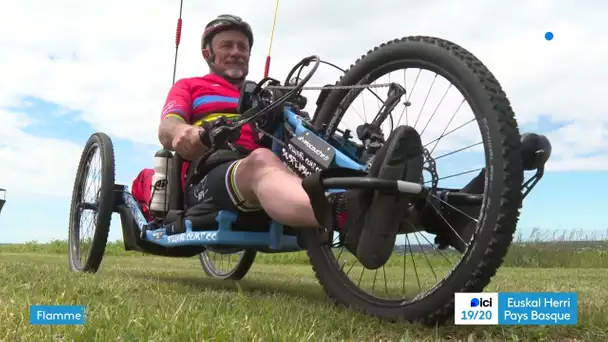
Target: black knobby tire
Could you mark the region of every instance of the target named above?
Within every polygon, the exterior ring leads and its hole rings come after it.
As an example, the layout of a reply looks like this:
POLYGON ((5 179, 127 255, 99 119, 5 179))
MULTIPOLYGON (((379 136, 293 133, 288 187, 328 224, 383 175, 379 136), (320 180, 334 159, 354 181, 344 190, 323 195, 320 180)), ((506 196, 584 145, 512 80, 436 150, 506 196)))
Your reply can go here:
POLYGON ((75 179, 70 211, 69 228, 69 247, 68 255, 71 271, 96 273, 102 261, 105 250, 109 232, 114 203, 115 164, 112 140, 105 133, 95 133, 88 140, 82 153, 75 179), (95 230, 89 251, 85 262, 81 263, 79 256, 79 235, 81 214, 79 207, 82 197, 87 174, 90 168, 91 158, 98 149, 101 155, 101 182, 96 203, 97 207, 94 223, 95 230))
MULTIPOLYGON (((520 158, 520 138, 519 129, 509 102, 499 83, 487 68, 472 54, 456 44, 437 38, 416 36, 394 40, 376 47, 361 58, 340 78, 336 85, 351 85, 359 83, 363 77, 399 60, 412 63, 412 67, 430 69, 443 76, 459 89, 471 105, 482 133, 487 165, 485 193, 479 227, 461 261, 447 277, 425 294, 411 301, 381 299, 370 295, 358 288, 341 270, 329 246, 319 244, 318 231, 303 232, 308 248, 308 255, 315 274, 327 294, 333 301, 374 316, 391 320, 404 320, 432 325, 444 323, 453 316, 455 292, 482 292, 501 265, 513 238, 517 223, 522 199, 521 189, 523 174, 520 158)), ((349 90, 333 90, 314 119, 316 127, 326 124, 325 138, 331 136, 350 102, 339 108, 349 90)), ((365 83, 373 82, 375 77, 370 77, 365 83)))
POLYGON ((224 273, 219 273, 215 271, 213 266, 211 265, 212 261, 208 258, 208 250, 206 250, 202 253, 198 255, 203 269, 206 275, 213 278, 217 279, 226 280, 240 280, 245 277, 245 276, 253 265, 257 252, 252 249, 245 249, 241 258, 235 267, 231 271, 224 273))

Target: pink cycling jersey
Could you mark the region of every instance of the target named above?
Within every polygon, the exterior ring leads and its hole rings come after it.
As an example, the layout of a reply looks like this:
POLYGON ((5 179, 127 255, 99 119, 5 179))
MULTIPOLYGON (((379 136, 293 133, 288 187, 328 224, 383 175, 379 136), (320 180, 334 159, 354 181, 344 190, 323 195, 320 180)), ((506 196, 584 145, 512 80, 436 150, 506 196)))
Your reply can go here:
MULTIPOLYGON (((194 77, 181 79, 176 82, 170 90, 161 114, 161 121, 168 117, 174 117, 183 119, 186 123, 198 126, 201 126, 203 121, 211 121, 216 119, 221 116, 228 118, 234 118, 238 117, 237 106, 240 93, 239 89, 234 86, 224 79, 217 75, 213 74, 208 74, 202 77, 194 77)), ((234 143, 251 151, 261 147, 255 134, 250 125, 244 125, 241 130, 241 137, 234 143)), ((182 169, 182 187, 185 182, 185 177, 189 163, 185 162, 182 169)))

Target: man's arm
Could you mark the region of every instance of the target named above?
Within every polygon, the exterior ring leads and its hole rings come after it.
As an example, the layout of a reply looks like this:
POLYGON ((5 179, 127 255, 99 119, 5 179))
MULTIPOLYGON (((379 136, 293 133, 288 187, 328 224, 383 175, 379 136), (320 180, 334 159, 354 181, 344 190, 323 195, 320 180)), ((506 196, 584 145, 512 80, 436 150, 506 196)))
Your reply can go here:
POLYGON ((200 135, 202 128, 194 126, 190 124, 192 112, 192 102, 191 93, 186 80, 182 79, 175 83, 168 94, 166 102, 161 115, 161 122, 158 129, 158 137, 161 144, 165 149, 174 150, 183 158, 191 161, 196 159, 202 155, 206 149, 200 141, 200 135))
POLYGON ((161 122, 158 129, 158 137, 161 144, 165 149, 173 150, 173 142, 174 138, 180 130, 184 130, 188 125, 181 117, 172 115, 170 116, 166 116, 161 122))
POLYGON ((174 150, 173 141, 177 134, 182 130, 186 129, 186 125, 188 125, 191 117, 192 99, 187 80, 181 78, 173 85, 168 94, 161 114, 161 121, 158 130, 158 137, 161 144, 165 149, 174 150))

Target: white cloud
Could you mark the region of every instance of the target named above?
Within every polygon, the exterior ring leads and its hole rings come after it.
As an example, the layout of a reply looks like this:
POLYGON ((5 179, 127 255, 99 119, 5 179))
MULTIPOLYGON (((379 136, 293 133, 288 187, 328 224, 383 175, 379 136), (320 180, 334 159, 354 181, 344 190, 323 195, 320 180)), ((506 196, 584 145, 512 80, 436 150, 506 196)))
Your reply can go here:
MULTIPOLYGON (((608 79, 608 69, 603 64, 608 58, 608 30, 604 24, 608 5, 600 2, 587 6, 565 1, 514 1, 501 3, 477 0, 454 2, 441 1, 429 6, 420 1, 406 5, 397 0, 374 2, 364 1, 332 2, 313 0, 305 2, 282 2, 280 6, 270 74, 282 80, 292 65, 305 55, 316 54, 345 68, 372 47, 390 39, 417 34, 437 36, 452 40, 476 54, 498 78, 510 98, 521 124, 534 122, 536 116, 543 114, 574 123, 551 134, 555 159, 550 166, 554 170, 608 170, 608 138, 606 112, 608 101, 604 80, 608 79), (549 30, 556 34, 553 42, 544 41, 543 34, 549 30), (595 151, 604 151, 600 155, 584 158, 577 155, 595 151)), ((173 44, 179 2, 165 0, 152 3, 143 0, 94 2, 11 0, 4 2, 0 18, 0 107, 15 106, 25 96, 33 96, 82 112, 82 118, 98 131, 105 131, 114 139, 125 139, 144 144, 158 144, 156 132, 159 113, 170 85, 174 50, 173 44)), ((3 184, 25 182, 22 191, 69 194, 72 176, 82 147, 66 141, 38 138, 20 131, 29 122, 19 113, 0 111, 0 178, 3 184), (24 160, 24 155, 63 165, 71 172, 58 174, 51 171, 40 172, 33 161, 24 160)), ((208 72, 199 52, 199 35, 206 22, 219 13, 235 13, 250 21, 255 31, 255 40, 250 77, 257 80, 262 74, 265 55, 267 51, 275 1, 200 1, 186 0, 184 4, 184 25, 178 65, 178 78, 199 75, 208 72)), ((318 85, 334 82, 338 74, 323 66, 310 84, 318 85)), ((314 109, 314 99, 309 98, 310 112, 314 109)))
POLYGON ((40 196, 61 197, 66 197, 70 195, 74 177, 83 146, 79 146, 67 140, 43 138, 24 133, 21 129, 32 123, 24 113, 14 112, 10 113, 0 109, 0 119, 2 123, 0 127, 0 179, 3 188, 9 189, 12 198, 24 198, 40 196))

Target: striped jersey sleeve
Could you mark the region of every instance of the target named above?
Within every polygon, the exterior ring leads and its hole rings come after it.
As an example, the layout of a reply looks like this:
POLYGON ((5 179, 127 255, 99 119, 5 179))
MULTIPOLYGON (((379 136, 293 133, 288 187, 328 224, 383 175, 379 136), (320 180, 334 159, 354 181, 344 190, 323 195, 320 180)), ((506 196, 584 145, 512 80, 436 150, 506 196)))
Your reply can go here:
POLYGON ((161 120, 170 117, 181 118, 185 123, 190 123, 192 115, 192 97, 187 78, 179 80, 173 85, 168 94, 161 114, 161 120))

